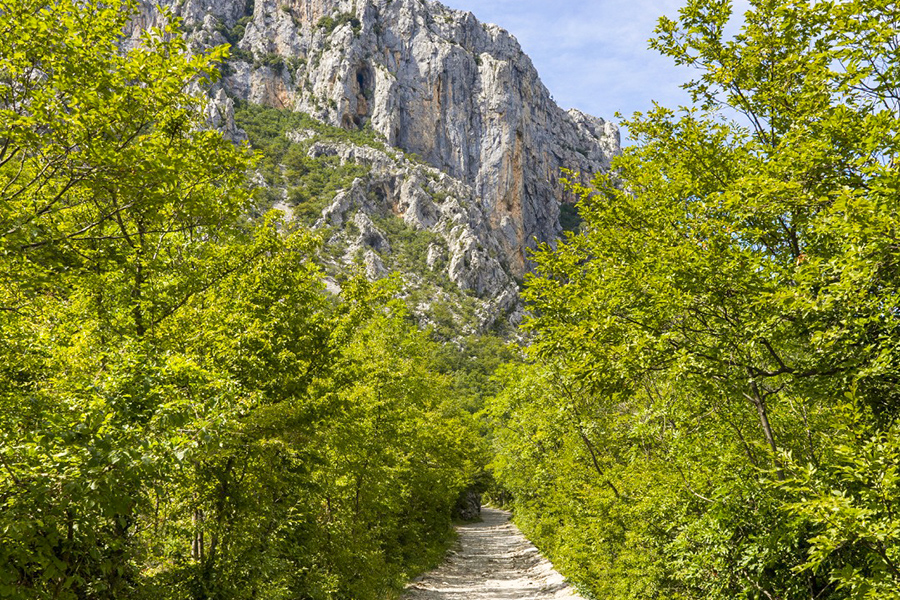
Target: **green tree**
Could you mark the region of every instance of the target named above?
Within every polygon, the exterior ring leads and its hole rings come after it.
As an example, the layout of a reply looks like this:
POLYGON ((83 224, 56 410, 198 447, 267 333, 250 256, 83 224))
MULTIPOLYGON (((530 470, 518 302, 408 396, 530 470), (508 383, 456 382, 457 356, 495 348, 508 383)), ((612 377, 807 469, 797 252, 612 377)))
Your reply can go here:
MULTIPOLYGON (((797 489, 829 489, 864 495, 886 489, 885 504, 897 506, 896 488, 878 483, 867 449, 897 417, 897 270, 896 155, 900 124, 896 92, 900 83, 894 58, 898 31, 895 7, 883 2, 809 3, 754 0, 739 33, 729 40, 723 34, 731 16, 730 1, 688 1, 676 20, 661 19, 653 47, 700 72, 688 86, 696 107, 677 114, 659 107, 626 123, 637 142, 588 188, 578 186, 583 233, 536 254, 537 271, 525 292, 534 309, 532 354, 545 380, 543 406, 518 393, 498 400, 495 418, 505 424, 533 411, 528 421, 569 419, 560 441, 580 450, 546 462, 597 468, 588 492, 569 482, 573 499, 543 498, 521 518, 551 546, 561 544, 576 576, 599 593, 621 597, 736 598, 875 597, 895 583, 897 534, 888 512, 868 506, 875 524, 845 530, 852 518, 829 522, 820 495, 797 496, 797 489), (848 401, 868 420, 857 443, 838 453, 832 434, 848 401), (604 521, 593 540, 567 536, 575 523, 604 521), (545 530, 541 511, 563 511, 562 526, 545 530), (859 466, 848 489, 835 483, 835 472, 859 466), (810 464, 821 481, 813 485, 799 464, 810 464), (584 563, 606 565, 600 573, 584 563)), ((503 442, 501 456, 510 456, 528 435, 522 432, 503 442)), ((523 475, 507 462, 507 482, 523 475)))
MULTIPOLYGON (((247 152, 208 127, 199 90, 215 79, 223 48, 191 56, 174 23, 146 33, 134 48, 121 37, 137 6, 64 0, 0 3, 0 380, 0 597, 54 599, 102 598, 285 599, 383 598, 437 557, 449 537, 452 503, 484 462, 476 425, 435 365, 438 351, 393 299, 396 289, 350 278, 339 297, 327 294, 315 261, 320 242, 270 215, 257 219, 245 175, 254 163, 247 152)), ((328 195, 341 176, 326 162, 299 162, 320 196, 328 195)))
POLYGON ((0 591, 20 597, 123 597, 134 572, 134 540, 154 481, 160 481, 179 442, 177 433, 165 427, 169 386, 184 375, 181 366, 153 353, 154 337, 163 323, 188 299, 233 268, 238 247, 224 251, 218 241, 242 234, 238 215, 246 208, 248 194, 242 190, 246 154, 206 127, 200 100, 185 90, 210 80, 224 50, 191 57, 173 27, 146 33, 137 47, 121 51, 121 33, 133 11, 133 5, 38 0, 3 4, 0 14, 0 98, 0 286, 3 381, 0 395, 2 540, 0 554, 0 591))

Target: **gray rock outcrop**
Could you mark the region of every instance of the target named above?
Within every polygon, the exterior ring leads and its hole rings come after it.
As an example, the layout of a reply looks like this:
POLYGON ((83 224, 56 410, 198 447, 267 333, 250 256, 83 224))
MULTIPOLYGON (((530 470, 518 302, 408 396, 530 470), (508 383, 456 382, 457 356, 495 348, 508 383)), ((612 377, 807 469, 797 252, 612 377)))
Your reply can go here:
POLYGON ((355 180, 350 188, 336 194, 331 204, 322 210, 321 217, 313 226, 318 230, 331 230, 328 246, 346 248, 341 262, 350 264, 356 256, 361 257, 367 274, 374 279, 387 274, 386 264, 402 268, 393 257, 399 250, 392 247, 387 234, 380 229, 377 222, 399 217, 413 231, 427 230, 433 234, 432 241, 421 249, 422 256, 412 257, 422 263, 419 270, 441 270, 459 290, 481 297, 488 327, 500 315, 514 312, 518 302, 516 282, 503 258, 503 248, 496 232, 490 228, 488 217, 473 188, 434 168, 382 150, 339 141, 316 141, 309 150, 310 156, 325 154, 338 157, 342 163, 364 164, 371 168, 366 176, 355 180))
MULTIPOLYGON (((498 26, 479 23, 471 13, 453 10, 429 0, 145 0, 131 32, 160 24, 157 2, 167 6, 182 19, 190 42, 196 49, 231 42, 234 50, 224 79, 212 93, 212 118, 235 140, 242 134, 234 128, 232 98, 305 112, 323 121, 349 129, 371 127, 390 144, 418 157, 448 178, 446 188, 461 187, 440 206, 411 171, 409 179, 397 182, 398 212, 411 227, 449 231, 446 261, 451 278, 481 293, 505 299, 511 277, 519 277, 527 271, 527 249, 539 241, 552 241, 560 235, 559 205, 568 199, 559 179, 561 166, 587 175, 608 168, 610 159, 619 151, 619 133, 613 124, 575 110, 565 111, 556 105, 515 38, 498 26), (477 205, 465 209, 459 202, 462 197, 477 205)), ((342 192, 324 217, 333 226, 344 223, 345 206, 363 203, 366 195, 359 190, 342 192)), ((329 150, 355 154, 343 157, 386 169, 391 158, 357 146, 329 150)), ((382 269, 371 256, 366 265, 376 275, 382 269)), ((429 263, 439 263, 440 248, 429 254, 429 263)))

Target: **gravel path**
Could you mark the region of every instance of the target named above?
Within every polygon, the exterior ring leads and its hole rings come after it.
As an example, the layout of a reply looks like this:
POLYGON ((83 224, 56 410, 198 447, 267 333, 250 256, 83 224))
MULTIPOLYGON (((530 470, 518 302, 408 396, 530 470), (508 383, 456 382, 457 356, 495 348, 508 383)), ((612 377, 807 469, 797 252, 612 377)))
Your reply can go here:
POLYGON ((458 527, 459 543, 456 549, 450 552, 444 564, 409 585, 404 600, 581 600, 564 582, 563 578, 509 520, 511 514, 497 509, 482 508, 483 521, 458 527))

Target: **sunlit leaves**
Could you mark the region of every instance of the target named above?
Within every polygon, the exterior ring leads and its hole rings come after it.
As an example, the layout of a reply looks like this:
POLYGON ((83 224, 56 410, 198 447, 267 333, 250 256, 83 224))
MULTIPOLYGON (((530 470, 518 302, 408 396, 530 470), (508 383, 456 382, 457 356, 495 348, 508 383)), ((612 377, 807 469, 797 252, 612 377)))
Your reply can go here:
POLYGON ((627 597, 730 598, 875 598, 898 584, 892 567, 899 534, 889 509, 899 502, 896 486, 879 482, 878 469, 891 482, 895 465, 891 427, 900 413, 897 392, 898 245, 896 143, 900 122, 896 108, 896 7, 882 2, 811 3, 759 0, 735 23, 729 2, 689 1, 676 19, 661 19, 653 46, 680 63, 697 68, 697 79, 688 85, 696 107, 677 113, 659 107, 626 123, 636 141, 591 188, 577 187, 582 233, 536 253, 537 270, 525 294, 532 304, 534 373, 546 378, 539 395, 514 385, 493 404, 504 430, 498 437, 498 475, 518 492, 523 521, 597 594, 627 597), (833 436, 845 393, 850 389, 860 419, 841 441, 833 436), (552 422, 560 441, 543 453, 527 454, 529 440, 541 439, 542 421, 552 422), (597 547, 570 530, 594 526, 597 547), (637 552, 648 561, 640 570, 630 570, 637 552), (603 475, 586 484, 580 474, 591 469, 603 475), (562 416, 575 409, 582 417, 568 422, 562 416), (531 459, 520 468, 513 456, 531 459), (570 444, 582 454, 561 451, 570 444), (618 497, 623 507, 609 510, 618 497))
MULTIPOLYGON (((207 126, 201 87, 214 80, 224 49, 191 55, 170 13, 163 29, 145 33, 138 41, 121 39, 137 6, 63 0, 0 3, 0 480, 0 598, 172 598, 382 598, 434 558, 449 533, 450 509, 483 460, 474 422, 433 364, 437 349, 407 319, 391 288, 349 278, 340 297, 327 295, 314 259, 318 242, 307 230, 292 231, 274 215, 250 221, 249 154, 207 126)), ((312 163, 312 178, 330 182, 329 164, 312 163)))

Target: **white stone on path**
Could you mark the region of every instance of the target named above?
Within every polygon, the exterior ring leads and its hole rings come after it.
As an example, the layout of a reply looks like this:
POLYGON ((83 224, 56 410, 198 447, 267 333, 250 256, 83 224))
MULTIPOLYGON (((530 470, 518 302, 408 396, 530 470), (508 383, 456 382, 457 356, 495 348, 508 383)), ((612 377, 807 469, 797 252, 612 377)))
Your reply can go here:
POLYGON ((409 585, 402 600, 581 600, 579 596, 565 583, 564 579, 510 521, 510 513, 486 507, 482 509, 483 522, 458 526, 459 542, 457 549, 449 554, 443 565, 409 585))

